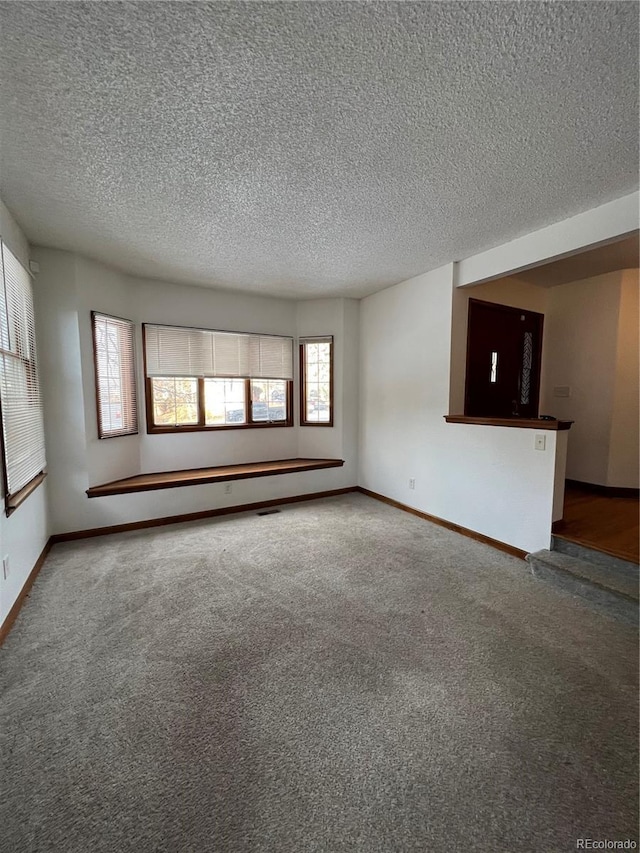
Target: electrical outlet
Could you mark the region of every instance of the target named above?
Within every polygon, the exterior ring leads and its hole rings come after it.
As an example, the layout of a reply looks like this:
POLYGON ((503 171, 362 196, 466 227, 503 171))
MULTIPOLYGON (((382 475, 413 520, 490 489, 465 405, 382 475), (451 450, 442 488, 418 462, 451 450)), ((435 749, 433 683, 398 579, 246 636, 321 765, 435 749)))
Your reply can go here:
POLYGON ((224 494, 231 494, 232 492, 232 484, 231 482, 227 482, 224 486, 224 494))
POLYGON ((9 567, 9 555, 5 555, 2 560, 2 564, 3 580, 7 580, 10 572, 9 567))
POLYGON ((546 450, 546 435, 536 435, 534 444, 535 450, 544 451, 546 450))
POLYGON ((415 490, 415 482, 416 484, 415 478, 410 478, 409 481, 409 487, 411 490, 415 490))

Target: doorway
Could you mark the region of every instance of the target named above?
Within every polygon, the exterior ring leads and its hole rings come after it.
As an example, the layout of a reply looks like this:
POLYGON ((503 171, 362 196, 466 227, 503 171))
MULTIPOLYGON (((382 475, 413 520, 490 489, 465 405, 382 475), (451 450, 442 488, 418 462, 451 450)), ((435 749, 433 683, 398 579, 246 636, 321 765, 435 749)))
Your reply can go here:
POLYGON ((539 313, 475 299, 469 299, 467 362, 465 393, 465 416, 509 418, 515 417, 534 418, 538 417, 543 323, 544 317, 539 313))
POLYGON ((563 519, 553 524, 553 532, 558 537, 636 564, 640 561, 639 499, 637 489, 608 489, 570 480, 566 483, 563 519))

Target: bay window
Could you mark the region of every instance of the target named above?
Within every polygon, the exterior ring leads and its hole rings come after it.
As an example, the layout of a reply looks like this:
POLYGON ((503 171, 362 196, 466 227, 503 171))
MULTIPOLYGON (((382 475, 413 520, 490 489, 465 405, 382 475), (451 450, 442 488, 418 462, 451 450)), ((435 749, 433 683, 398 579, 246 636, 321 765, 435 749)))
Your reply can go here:
POLYGON ((147 430, 152 433, 221 429, 292 426, 292 338, 285 337, 144 324, 143 328, 146 382, 147 430))

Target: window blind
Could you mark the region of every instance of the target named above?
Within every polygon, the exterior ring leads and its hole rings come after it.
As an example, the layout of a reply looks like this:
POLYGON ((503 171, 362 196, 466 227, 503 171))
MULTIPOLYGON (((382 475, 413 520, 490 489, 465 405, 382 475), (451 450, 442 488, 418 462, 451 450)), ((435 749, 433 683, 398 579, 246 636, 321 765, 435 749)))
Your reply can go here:
POLYGON ((152 325, 144 325, 145 339, 146 372, 148 377, 236 377, 291 380, 293 376, 293 340, 285 337, 152 325))
POLYGON ((134 325, 131 321, 98 313, 92 311, 92 321, 98 418, 98 432, 100 439, 138 433, 135 371, 134 338, 134 325))
POLYGON ((45 469, 46 464, 42 407, 36 360, 35 323, 32 288, 29 274, 2 242, 2 294, 0 298, 0 396, 2 407, 2 424, 4 440, 5 490, 6 495, 14 495, 45 469))
POLYGON ((325 335, 323 336, 307 336, 299 338, 299 344, 308 343, 333 343, 333 335, 325 335))
POLYGON ((8 327, 7 305, 4 272, 4 251, 2 242, 0 240, 0 349, 6 351, 10 350, 8 327))

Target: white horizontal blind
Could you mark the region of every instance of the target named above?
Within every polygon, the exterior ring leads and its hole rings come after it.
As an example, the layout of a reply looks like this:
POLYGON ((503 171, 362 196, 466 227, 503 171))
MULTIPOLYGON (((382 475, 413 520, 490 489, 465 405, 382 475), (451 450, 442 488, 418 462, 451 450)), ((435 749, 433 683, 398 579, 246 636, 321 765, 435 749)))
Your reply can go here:
POLYGON ((138 433, 136 384, 135 379, 134 325, 131 321, 93 312, 92 317, 98 415, 98 431, 100 439, 138 433))
POLYGON ((0 349, 8 351, 10 349, 9 340, 9 328, 7 310, 5 283, 4 274, 4 265, 2 247, 0 242, 0 349))
POLYGON ((257 378, 293 379, 292 360, 292 340, 288 338, 252 335, 250 339, 250 354, 251 368, 250 377, 257 378))
POLYGON ((307 343, 333 343, 333 335, 325 335, 323 336, 308 336, 299 338, 300 344, 307 343))
POLYGON ((2 405, 2 420, 6 477, 5 492, 13 496, 43 470, 46 465, 42 406, 36 359, 35 322, 31 281, 28 273, 3 242, 2 251, 3 292, 0 301, 0 346, 0 397, 2 405))
POLYGON ((226 377, 280 379, 293 379, 293 342, 291 338, 176 327, 145 325, 145 340, 146 372, 149 377, 167 377, 171 376, 192 377, 226 377))

